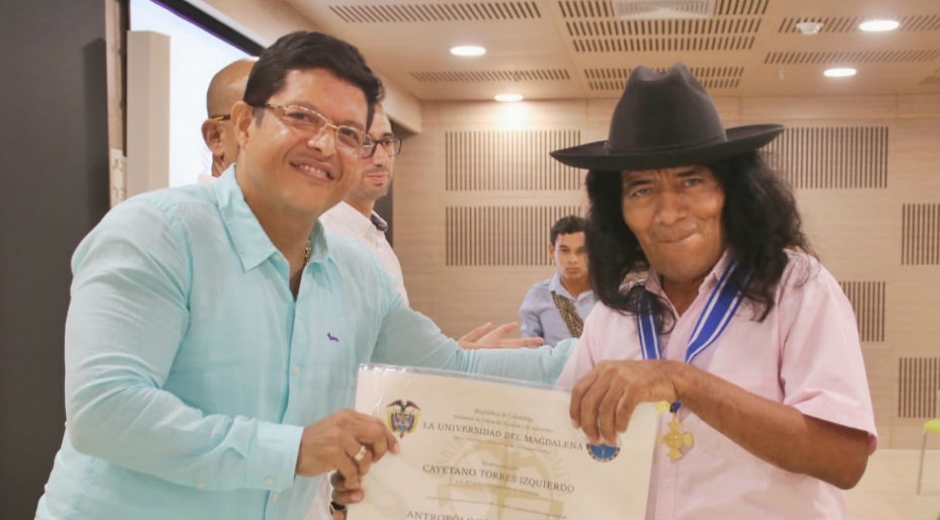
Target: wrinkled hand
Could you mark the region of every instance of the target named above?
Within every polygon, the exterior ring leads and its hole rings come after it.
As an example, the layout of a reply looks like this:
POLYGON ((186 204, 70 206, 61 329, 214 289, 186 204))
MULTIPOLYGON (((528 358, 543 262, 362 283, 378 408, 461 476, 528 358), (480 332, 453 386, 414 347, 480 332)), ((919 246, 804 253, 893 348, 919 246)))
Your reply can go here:
POLYGON ((518 322, 511 322, 500 325, 494 329, 491 323, 487 323, 474 329, 458 339, 457 341, 460 347, 466 349, 503 348, 537 347, 543 344, 543 339, 538 337, 524 338, 505 338, 504 336, 518 328, 518 322))
POLYGON ((296 468, 297 475, 310 477, 336 469, 352 485, 358 486, 362 476, 367 473, 372 463, 377 462, 389 451, 396 454, 400 448, 397 440, 379 419, 347 409, 335 413, 303 430, 296 468), (366 449, 360 454, 360 448, 366 449))
POLYGON ((569 414, 575 427, 581 427, 592 443, 603 441, 612 446, 616 445, 617 432, 626 431, 634 408, 642 402, 675 401, 679 398, 672 376, 670 361, 649 360, 644 361, 602 361, 577 383, 572 391, 569 414))

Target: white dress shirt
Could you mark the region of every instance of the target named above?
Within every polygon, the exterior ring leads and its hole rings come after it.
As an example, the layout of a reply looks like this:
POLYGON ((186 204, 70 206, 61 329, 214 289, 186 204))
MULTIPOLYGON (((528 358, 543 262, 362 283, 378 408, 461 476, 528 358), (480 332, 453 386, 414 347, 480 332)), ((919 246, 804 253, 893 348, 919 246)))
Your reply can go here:
POLYGON ((399 260, 387 240, 385 234, 387 223, 377 213, 373 212, 371 218, 367 218, 346 202, 341 202, 320 216, 320 221, 326 229, 341 235, 359 240, 377 255, 385 270, 395 279, 397 288, 405 304, 409 304, 407 293, 403 282, 403 274, 399 260))

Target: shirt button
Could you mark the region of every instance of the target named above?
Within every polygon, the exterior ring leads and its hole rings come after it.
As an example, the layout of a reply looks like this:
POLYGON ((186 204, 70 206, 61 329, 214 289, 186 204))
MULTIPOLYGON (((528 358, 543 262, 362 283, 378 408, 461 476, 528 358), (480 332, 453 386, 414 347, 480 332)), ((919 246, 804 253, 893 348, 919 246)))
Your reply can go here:
POLYGON ((299 375, 301 371, 301 369, 299 365, 293 365, 292 369, 291 370, 294 375, 299 375))
POLYGON ((276 503, 278 499, 278 493, 272 493, 271 496, 271 501, 276 503))
POLYGON ((203 482, 198 482, 196 485, 197 488, 203 490, 207 488, 207 485, 203 482))
POLYGON ((666 488, 672 487, 672 481, 668 480, 667 480, 663 482, 663 487, 667 487, 666 488))
POLYGON ((274 482, 274 479, 269 477, 268 477, 264 479, 264 484, 267 486, 273 486, 274 482))

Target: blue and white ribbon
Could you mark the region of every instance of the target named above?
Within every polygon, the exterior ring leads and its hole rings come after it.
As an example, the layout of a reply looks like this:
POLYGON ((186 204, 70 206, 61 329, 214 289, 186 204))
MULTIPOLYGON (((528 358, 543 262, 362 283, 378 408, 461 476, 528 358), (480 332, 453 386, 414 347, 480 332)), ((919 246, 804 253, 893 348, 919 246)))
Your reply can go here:
MULTIPOLYGON (((743 299, 740 289, 730 278, 736 262, 731 261, 710 295, 708 301, 693 330, 685 355, 685 362, 690 363, 698 355, 711 346, 724 331, 734 316, 743 299)), ((651 313, 650 293, 644 293, 640 313, 636 316, 643 359, 658 359, 662 358, 659 337, 656 331, 655 317, 651 313)))

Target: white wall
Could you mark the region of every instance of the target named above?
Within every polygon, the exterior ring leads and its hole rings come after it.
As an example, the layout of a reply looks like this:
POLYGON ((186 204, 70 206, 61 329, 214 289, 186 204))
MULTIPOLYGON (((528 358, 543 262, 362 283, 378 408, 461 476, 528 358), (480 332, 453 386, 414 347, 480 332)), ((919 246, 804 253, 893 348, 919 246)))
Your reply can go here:
MULTIPOLYGON (((163 7, 149 0, 130 0, 130 27, 132 31, 151 31, 167 35, 170 39, 169 116, 169 167, 165 175, 166 183, 162 186, 177 186, 195 183, 199 174, 209 172, 211 163, 211 154, 202 141, 200 126, 207 116, 205 98, 207 89, 213 75, 224 66, 249 55, 163 7)), ((128 128, 128 141, 136 137, 130 134, 133 128, 130 120, 128 128)), ((129 167, 135 161, 129 157, 129 167)), ((128 175, 132 177, 135 173, 129 170, 128 175)))

